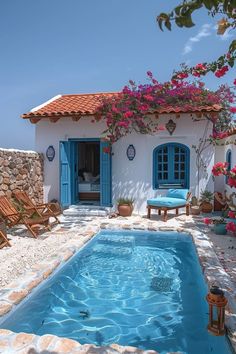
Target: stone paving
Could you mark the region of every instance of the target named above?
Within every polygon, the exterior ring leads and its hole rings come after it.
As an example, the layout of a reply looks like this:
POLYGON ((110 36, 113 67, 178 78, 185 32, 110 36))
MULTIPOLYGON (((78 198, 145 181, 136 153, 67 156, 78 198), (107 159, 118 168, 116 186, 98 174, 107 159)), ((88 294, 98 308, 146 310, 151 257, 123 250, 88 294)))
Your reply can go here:
MULTIPOLYGON (((129 218, 119 218, 110 219, 106 217, 102 218, 84 218, 80 219, 73 217, 62 217, 62 223, 52 230, 52 234, 60 241, 60 235, 68 234, 68 238, 63 243, 61 247, 57 249, 55 253, 45 257, 44 261, 34 265, 19 278, 10 283, 0 291, 0 317, 7 313, 12 309, 23 299, 40 283, 49 277, 57 267, 65 262, 94 235, 101 229, 131 229, 155 231, 168 231, 173 230, 179 232, 187 232, 192 238, 195 244, 204 276, 208 284, 218 284, 224 289, 229 302, 226 314, 226 322, 228 330, 228 334, 232 344, 236 349, 236 309, 235 302, 236 298, 235 273, 234 267, 230 266, 229 258, 234 256, 235 238, 228 236, 222 240, 222 238, 217 238, 205 227, 200 218, 187 217, 184 215, 174 218, 170 218, 167 223, 163 223, 157 215, 151 220, 137 216, 129 218)), ((119 346, 115 344, 108 347, 97 347, 89 345, 81 345, 77 342, 66 338, 60 338, 50 335, 40 337, 32 334, 27 334, 23 333, 17 334, 10 331, 0 330, 0 353, 55 353, 106 353, 110 354, 117 353, 156 353, 153 351, 143 351, 136 348, 119 346)), ((40 236, 40 240, 47 242, 49 239, 49 233, 40 236)), ((39 240, 34 240, 34 242, 39 242, 39 240)))

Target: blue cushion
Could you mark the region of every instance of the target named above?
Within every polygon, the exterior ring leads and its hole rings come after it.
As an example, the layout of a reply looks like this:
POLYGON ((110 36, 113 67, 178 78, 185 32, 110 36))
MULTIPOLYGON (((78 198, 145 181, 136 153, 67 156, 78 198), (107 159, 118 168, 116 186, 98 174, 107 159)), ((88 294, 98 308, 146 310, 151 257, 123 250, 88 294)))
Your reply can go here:
POLYGON ((149 199, 147 200, 147 204, 152 206, 163 207, 174 208, 180 206, 182 206, 186 205, 186 199, 182 199, 165 197, 159 197, 157 198, 149 199))
POLYGON ((169 189, 166 195, 166 197, 173 198, 181 199, 185 199, 186 201, 188 193, 188 189, 169 189))

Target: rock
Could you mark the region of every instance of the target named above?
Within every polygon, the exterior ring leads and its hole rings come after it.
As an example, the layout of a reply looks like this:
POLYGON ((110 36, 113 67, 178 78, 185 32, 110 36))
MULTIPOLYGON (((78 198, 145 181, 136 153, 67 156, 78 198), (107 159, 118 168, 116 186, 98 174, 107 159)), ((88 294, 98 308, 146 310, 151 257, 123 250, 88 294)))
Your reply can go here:
POLYGON ((7 191, 8 189, 8 185, 4 184, 2 184, 0 188, 2 191, 7 191))
POLYGON ((6 195, 10 197, 13 191, 20 190, 24 190, 30 193, 35 199, 37 203, 43 202, 43 160, 41 154, 36 153, 21 151, 12 151, 5 149, 0 149, 0 195, 6 195))

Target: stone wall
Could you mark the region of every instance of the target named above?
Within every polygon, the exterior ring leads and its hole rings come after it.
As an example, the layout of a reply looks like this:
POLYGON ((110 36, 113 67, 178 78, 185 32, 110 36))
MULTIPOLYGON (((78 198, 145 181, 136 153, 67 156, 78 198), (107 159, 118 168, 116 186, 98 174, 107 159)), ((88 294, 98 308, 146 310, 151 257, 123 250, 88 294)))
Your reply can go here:
POLYGON ((0 149, 0 196, 5 195, 8 197, 11 197, 13 192, 17 190, 24 190, 33 198, 35 202, 39 203, 43 203, 43 157, 42 155, 32 151, 28 151, 8 149, 0 149))

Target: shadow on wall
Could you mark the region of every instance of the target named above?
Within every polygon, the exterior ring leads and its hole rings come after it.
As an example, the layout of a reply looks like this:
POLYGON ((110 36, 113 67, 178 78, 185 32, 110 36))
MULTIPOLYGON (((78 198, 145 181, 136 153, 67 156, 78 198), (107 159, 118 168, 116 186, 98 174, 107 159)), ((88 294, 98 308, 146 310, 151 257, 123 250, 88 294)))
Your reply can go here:
POLYGON ((131 180, 124 183, 113 183, 113 188, 114 206, 116 206, 116 200, 121 197, 129 198, 133 198, 134 199, 134 203, 135 211, 139 212, 144 211, 142 206, 146 205, 146 202, 149 197, 154 197, 157 191, 152 190, 152 188, 151 183, 145 183, 141 181, 135 183, 135 185, 131 180), (153 191, 152 195, 150 195, 150 191, 153 191))
POLYGON ((197 165, 197 159, 193 167, 197 168, 196 169, 195 177, 196 183, 195 194, 192 190, 193 195, 195 195, 199 197, 202 190, 208 190, 213 191, 214 187, 214 184, 212 179, 211 168, 212 162, 213 164, 214 149, 211 145, 204 151, 204 155, 200 157, 200 162, 201 164, 199 168, 197 165), (198 180, 199 182, 199 188, 198 185, 198 180), (210 165, 210 170, 209 168, 210 165))

